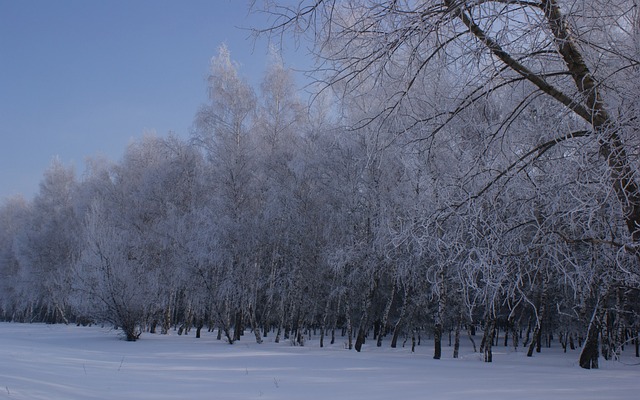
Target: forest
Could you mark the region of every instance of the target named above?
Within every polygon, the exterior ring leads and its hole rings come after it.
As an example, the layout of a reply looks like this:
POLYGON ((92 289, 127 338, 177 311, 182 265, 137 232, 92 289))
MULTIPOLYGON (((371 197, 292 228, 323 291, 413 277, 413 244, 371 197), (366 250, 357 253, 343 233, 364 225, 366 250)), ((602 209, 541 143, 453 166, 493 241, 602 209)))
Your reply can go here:
POLYGON ((212 59, 207 84, 208 102, 197 109, 189 135, 147 135, 129 145, 120 161, 90 158, 81 176, 58 160, 51 162, 33 199, 9 198, 0 204, 0 320, 57 323, 112 323, 133 342, 143 334, 209 330, 232 345, 246 329, 259 343, 268 335, 302 345, 311 332, 319 336, 320 346, 341 336, 358 352, 365 343, 385 344, 428 336, 434 341, 433 357, 439 359, 448 335, 456 358, 460 340, 471 340, 488 363, 498 339, 531 355, 553 342, 574 350, 582 368, 598 368, 598 358, 615 359, 626 345, 640 357, 640 176, 640 14, 638 0, 403 0, 344 0, 265 4, 271 25, 255 32, 275 38, 288 34, 312 40, 316 66, 303 92, 276 50, 259 87, 251 87, 224 44, 212 59))

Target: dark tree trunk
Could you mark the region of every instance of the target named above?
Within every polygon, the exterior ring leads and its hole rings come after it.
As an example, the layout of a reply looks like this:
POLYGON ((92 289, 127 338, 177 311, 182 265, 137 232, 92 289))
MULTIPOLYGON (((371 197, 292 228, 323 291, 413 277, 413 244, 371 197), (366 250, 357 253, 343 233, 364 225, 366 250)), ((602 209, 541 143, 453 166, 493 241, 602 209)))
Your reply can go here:
POLYGON ((519 338, 518 329, 519 321, 513 324, 512 325, 512 341, 514 350, 517 351, 518 349, 519 342, 519 338))
POLYGON ((263 341, 261 337, 260 328, 257 322, 256 315, 254 308, 255 307, 249 306, 249 314, 250 318, 251 328, 253 330, 256 341, 256 343, 261 344, 263 341))
POLYGON ((458 358, 459 355, 460 339, 461 322, 459 319, 456 325, 454 337, 454 343, 453 358, 458 358))
POLYGON ((434 327, 434 354, 433 358, 436 359, 440 359, 442 350, 441 348, 442 346, 442 332, 443 328, 441 323, 436 323, 434 327))
POLYGON ((468 335, 468 337, 473 347, 474 354, 476 351, 477 353, 477 347, 475 341, 473 337, 475 336, 475 329, 472 324, 469 324, 467 331, 468 335))
POLYGON ((161 328, 161 334, 165 335, 169 332, 171 324, 171 302, 172 296, 170 296, 170 298, 164 310, 162 327, 161 328))
POLYGON ((363 344, 365 343, 365 331, 363 327, 362 326, 358 329, 358 333, 356 339, 355 346, 355 350, 360 353, 363 344))
POLYGON ((374 321, 373 326, 373 338, 377 340, 377 338, 381 336, 381 321, 378 319, 374 321))
POLYGON ((504 347, 506 347, 508 346, 509 330, 508 325, 507 327, 505 327, 504 345, 504 347))
POLYGON ((524 346, 528 346, 531 339, 531 318, 533 317, 529 317, 529 321, 527 323, 527 332, 524 337, 524 342, 522 342, 523 347, 524 346))
POLYGON ((440 267, 438 275, 440 281, 437 293, 437 311, 435 317, 434 332, 434 359, 440 359, 442 352, 442 339, 446 301, 446 290, 444 268, 440 267))
POLYGON ((320 348, 324 347, 324 338, 326 331, 326 327, 331 303, 329 299, 327 299, 325 306, 325 307, 322 318, 320 330, 320 348))
POLYGON ((233 342, 238 341, 241 339, 243 328, 244 330, 243 323, 243 318, 242 311, 237 311, 235 315, 234 324, 233 342))
POLYGON ((132 318, 126 317, 128 318, 122 318, 123 320, 121 324, 121 328, 125 336, 126 341, 134 341, 138 340, 141 334, 141 330, 139 324, 132 318))
POLYGON ((353 347, 352 336, 353 331, 351 319, 350 314, 350 304, 348 300, 345 302, 345 306, 346 328, 346 333, 348 336, 348 348, 350 351, 353 347))
POLYGON ((376 343, 377 347, 382 347, 382 339, 385 334, 387 327, 389 315, 392 305, 394 299, 396 286, 394 281, 392 289, 383 314, 383 318, 381 322, 381 327, 377 337, 377 341, 376 343))
POLYGON ((483 347, 484 361, 487 362, 492 362, 492 349, 496 328, 496 323, 494 318, 488 318, 485 327, 486 329, 483 336, 484 348, 483 347))
POLYGON ((569 347, 571 350, 575 350, 574 334, 572 333, 570 333, 569 336, 569 347))
POLYGON ((358 330, 355 346, 356 351, 360 352, 363 344, 365 343, 366 336, 366 332, 369 326, 369 318, 370 310, 378 285, 378 278, 374 278, 373 283, 365 299, 362 316, 360 320, 360 324, 358 330))
POLYGON ((546 314, 547 290, 548 286, 547 277, 545 276, 542 283, 542 289, 540 297, 540 302, 539 311, 537 315, 536 325, 534 331, 533 335, 533 339, 528 348, 527 356, 530 357, 533 355, 534 347, 538 353, 541 351, 541 342, 542 324, 546 314))
POLYGON ((281 332, 282 334, 282 329, 281 324, 277 329, 276 336, 274 341, 275 343, 279 343, 280 342, 281 332))
POLYGON ((392 335, 392 338, 390 346, 391 348, 395 348, 397 347, 397 343, 401 329, 400 322, 400 320, 399 319, 395 325, 394 331, 392 335))
POLYGON ((416 329, 412 330, 412 343, 411 352, 413 353, 415 352, 416 340, 416 329))
POLYGON ((391 348, 396 348, 399 335, 401 332, 403 321, 406 311, 410 295, 410 291, 405 287, 404 293, 404 297, 403 302, 398 319, 395 324, 391 343, 391 348))
POLYGON ((196 329, 196 338, 201 338, 201 331, 204 325, 204 321, 203 319, 199 319, 197 322, 196 329))
POLYGON ((589 369, 598 369, 599 346, 598 339, 600 328, 597 315, 599 306, 596 306, 589 324, 586 337, 579 360, 579 364, 582 368, 589 369))
POLYGON ((155 335, 157 327, 158 323, 157 320, 154 319, 152 322, 150 329, 150 333, 155 335))

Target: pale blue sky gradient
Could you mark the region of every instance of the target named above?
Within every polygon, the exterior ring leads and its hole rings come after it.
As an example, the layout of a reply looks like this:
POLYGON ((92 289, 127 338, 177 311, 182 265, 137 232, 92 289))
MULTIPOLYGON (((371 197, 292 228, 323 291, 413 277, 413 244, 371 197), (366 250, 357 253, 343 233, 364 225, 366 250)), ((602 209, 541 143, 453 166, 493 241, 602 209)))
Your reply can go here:
MULTIPOLYGON (((234 60, 241 64, 241 73, 257 86, 268 63, 266 38, 255 42, 246 28, 269 25, 265 14, 249 14, 248 2, 243 0, 191 0, 177 1, 155 0, 57 0, 0 0, 0 201, 17 193, 30 199, 37 191, 43 173, 56 156, 66 165, 74 165, 78 176, 82 174, 85 157, 101 155, 118 161, 131 140, 141 137, 145 131, 154 131, 161 136, 170 131, 187 138, 197 108, 206 101, 206 78, 210 60, 222 43, 226 43, 234 60)), ((287 65, 297 68, 289 56, 296 53, 299 60, 304 59, 303 49, 286 49, 284 55, 287 65)))

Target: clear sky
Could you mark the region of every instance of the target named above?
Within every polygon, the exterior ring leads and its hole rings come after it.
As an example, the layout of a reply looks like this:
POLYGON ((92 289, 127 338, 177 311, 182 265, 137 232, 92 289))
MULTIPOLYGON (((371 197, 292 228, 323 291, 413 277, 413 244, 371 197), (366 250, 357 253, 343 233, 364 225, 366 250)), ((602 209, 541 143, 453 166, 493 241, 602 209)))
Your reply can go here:
MULTIPOLYGON (((233 59, 241 64, 241 73, 255 84, 259 82, 267 62, 267 40, 254 41, 246 28, 268 26, 268 20, 265 14, 250 14, 247 0, 55 0, 0 0, 0 201, 17 193, 30 199, 37 191, 43 173, 56 156, 66 165, 73 165, 80 177, 86 156, 102 155, 118 161, 129 142, 150 130, 162 136, 170 131, 187 138, 196 111, 206 100, 206 78, 210 60, 222 43, 226 43, 233 59)), ((284 53, 286 65, 296 67, 284 53)))

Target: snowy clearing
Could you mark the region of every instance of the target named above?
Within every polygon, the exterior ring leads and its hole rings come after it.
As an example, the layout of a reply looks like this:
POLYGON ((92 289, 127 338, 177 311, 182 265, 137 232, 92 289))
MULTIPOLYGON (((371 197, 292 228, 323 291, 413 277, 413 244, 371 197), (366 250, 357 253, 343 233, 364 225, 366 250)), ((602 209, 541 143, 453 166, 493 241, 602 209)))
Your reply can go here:
POLYGON ((432 360, 430 343, 425 340, 413 355, 409 347, 392 349, 387 346, 378 349, 369 341, 360 353, 343 349, 342 341, 320 350, 317 340, 310 340, 305 347, 294 347, 287 343, 274 344, 269 336, 262 345, 255 344, 248 335, 232 346, 216 340, 214 335, 205 333, 200 340, 193 336, 144 334, 139 342, 122 341, 117 331, 104 328, 57 325, 0 323, 0 399, 166 399, 189 398, 244 399, 389 399, 399 395, 404 399, 556 399, 637 399, 640 392, 640 366, 630 366, 617 362, 601 362, 601 370, 584 370, 577 365, 577 351, 562 354, 559 348, 543 349, 543 354, 527 358, 524 351, 514 352, 511 348, 495 347, 494 364, 483 363, 478 355, 463 347, 461 359, 451 359, 450 347, 443 348, 444 360, 432 360))

